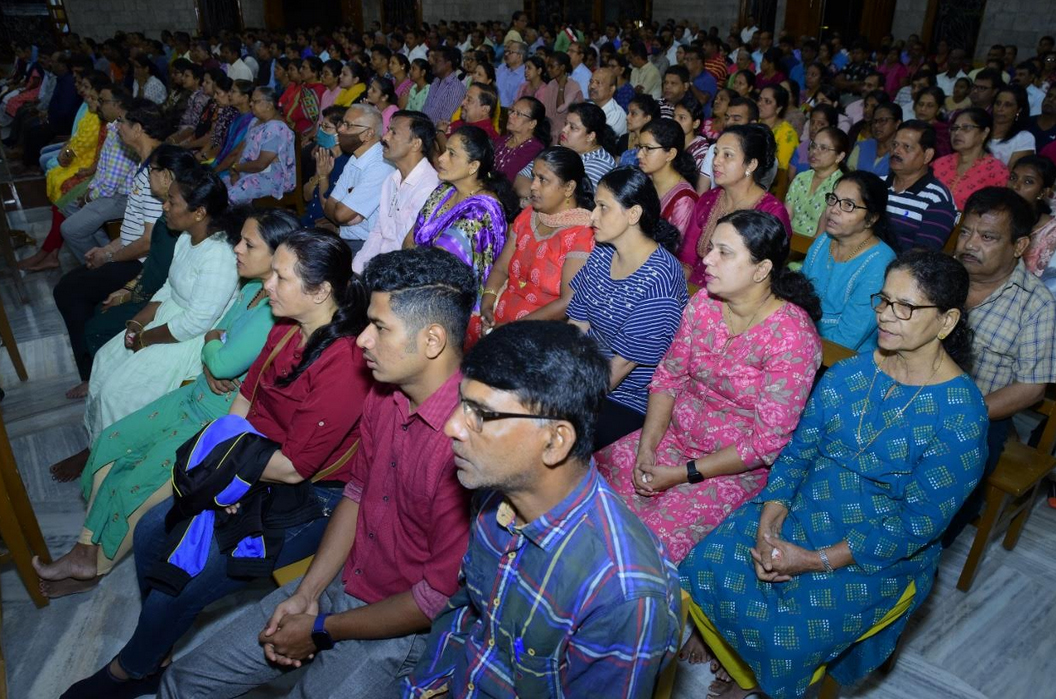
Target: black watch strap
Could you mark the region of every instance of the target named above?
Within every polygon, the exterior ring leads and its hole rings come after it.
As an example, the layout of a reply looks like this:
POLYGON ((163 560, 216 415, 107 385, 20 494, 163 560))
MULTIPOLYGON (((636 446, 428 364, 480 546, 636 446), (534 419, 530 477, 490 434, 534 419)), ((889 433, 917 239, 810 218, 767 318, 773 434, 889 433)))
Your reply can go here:
POLYGON ((704 479, 703 475, 698 471, 695 464, 695 460, 692 459, 688 460, 686 465, 687 471, 687 479, 690 484, 696 484, 702 482, 704 479))

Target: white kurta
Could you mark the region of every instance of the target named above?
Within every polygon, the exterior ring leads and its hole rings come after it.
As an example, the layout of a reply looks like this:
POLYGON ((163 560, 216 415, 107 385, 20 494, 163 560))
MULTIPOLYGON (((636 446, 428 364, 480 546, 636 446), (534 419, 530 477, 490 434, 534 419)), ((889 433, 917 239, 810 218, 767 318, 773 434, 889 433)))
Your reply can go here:
POLYGON ((183 233, 177 241, 167 281, 151 300, 160 304, 153 320, 146 329, 167 325, 177 343, 152 345, 136 353, 124 348, 124 332, 115 336, 100 349, 94 360, 86 406, 85 422, 90 444, 108 426, 180 386, 184 380, 196 378, 202 371, 201 356, 204 335, 224 313, 235 295, 238 279, 234 251, 221 232, 196 245, 191 245, 190 236, 183 233))

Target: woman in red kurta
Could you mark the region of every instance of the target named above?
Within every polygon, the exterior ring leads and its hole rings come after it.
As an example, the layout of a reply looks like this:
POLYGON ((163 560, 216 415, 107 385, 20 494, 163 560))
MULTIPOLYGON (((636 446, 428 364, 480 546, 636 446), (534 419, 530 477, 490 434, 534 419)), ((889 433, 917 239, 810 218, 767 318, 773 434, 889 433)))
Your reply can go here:
POLYGON ((593 230, 589 224, 593 203, 581 158, 571 149, 559 146, 544 149, 534 161, 530 204, 512 223, 513 240, 504 247, 488 279, 483 295, 480 319, 484 329, 522 319, 538 320, 563 318, 572 293, 569 283, 585 263, 594 245, 593 230))

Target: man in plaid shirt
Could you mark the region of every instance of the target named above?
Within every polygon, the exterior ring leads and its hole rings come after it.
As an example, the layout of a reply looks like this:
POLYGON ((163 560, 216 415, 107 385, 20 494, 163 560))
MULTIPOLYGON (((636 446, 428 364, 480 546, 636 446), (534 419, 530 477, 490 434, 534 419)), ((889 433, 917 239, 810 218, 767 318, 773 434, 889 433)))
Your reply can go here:
MULTIPOLYGON (((1030 234, 1037 217, 1036 211, 1013 190, 1001 187, 989 187, 976 191, 967 201, 955 255, 969 272, 968 322, 974 332, 972 377, 984 395, 991 423, 988 439, 989 457, 984 471, 987 477, 993 472, 1008 435, 1013 415, 1029 408, 1043 398, 1046 384, 1056 381, 1056 300, 1040 280, 1028 271, 1020 259, 1030 244, 1030 234)), ((950 545, 967 523, 977 515, 982 504, 985 478, 951 523, 944 538, 944 545, 950 545)))
POLYGON ((452 440, 459 480, 466 487, 477 491, 468 550, 462 562, 462 585, 436 619, 419 663, 403 683, 404 697, 432 697, 448 692, 451 697, 650 697, 663 666, 674 658, 680 633, 680 594, 677 570, 665 555, 659 542, 599 475, 590 458, 597 413, 608 386, 609 369, 594 342, 566 323, 530 320, 502 326, 481 340, 464 361, 459 405, 444 428, 452 440))

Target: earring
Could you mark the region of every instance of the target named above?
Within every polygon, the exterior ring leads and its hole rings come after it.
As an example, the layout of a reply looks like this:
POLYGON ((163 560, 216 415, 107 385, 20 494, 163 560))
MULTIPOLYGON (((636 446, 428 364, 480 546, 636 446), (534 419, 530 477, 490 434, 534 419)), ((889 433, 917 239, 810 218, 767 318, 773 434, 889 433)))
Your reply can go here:
POLYGON ((947 335, 945 333, 941 333, 939 334, 938 335, 938 339, 941 341, 946 339, 947 335))

